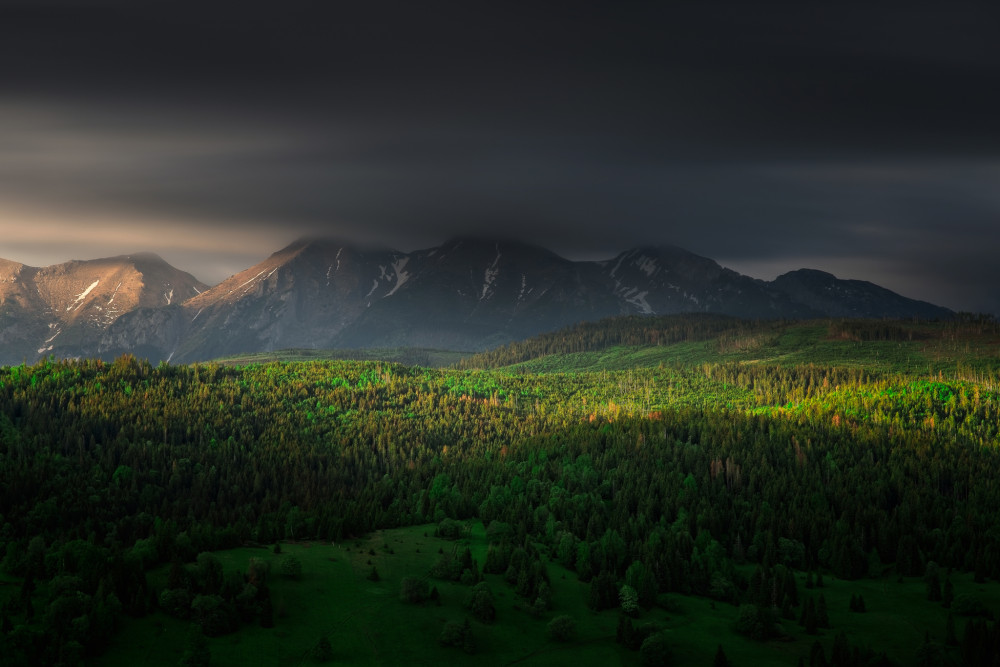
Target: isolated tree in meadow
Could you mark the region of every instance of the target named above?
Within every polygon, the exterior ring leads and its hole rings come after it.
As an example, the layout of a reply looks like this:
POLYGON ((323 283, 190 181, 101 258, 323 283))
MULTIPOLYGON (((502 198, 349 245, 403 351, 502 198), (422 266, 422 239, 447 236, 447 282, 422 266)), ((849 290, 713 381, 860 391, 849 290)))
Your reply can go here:
POLYGON ((816 618, 818 627, 823 628, 831 628, 828 614, 827 605, 824 595, 820 594, 816 607, 816 618))
POLYGON ((635 589, 626 584, 621 587, 619 594, 619 599, 622 611, 628 616, 633 617, 638 614, 638 595, 635 589))
POLYGON ((467 617, 462 623, 454 621, 446 622, 438 640, 442 646, 450 646, 460 648, 467 654, 474 654, 476 650, 475 640, 471 629, 471 625, 467 617))
POLYGON ((642 663, 646 667, 665 667, 670 664, 671 653, 668 645, 662 633, 656 632, 646 638, 642 643, 639 649, 642 663))
POLYGON ((495 620, 496 612, 493 594, 488 584, 484 581, 475 585, 470 594, 467 605, 474 617, 482 623, 491 623, 495 620))
POLYGON ((617 604, 617 594, 614 577, 608 571, 601 571, 591 582, 589 591, 588 602, 588 606, 595 611, 600 611, 612 608, 617 604))
POLYGON ((634 650, 639 648, 637 641, 637 635, 631 619, 627 616, 623 614, 619 616, 619 620, 616 632, 616 642, 628 649, 634 650))
POLYGON ((828 663, 826 657, 825 651, 819 641, 815 640, 811 647, 809 663, 810 667, 827 667, 828 663))
POLYGON ((803 610, 800 622, 807 634, 814 635, 818 634, 818 626, 819 628, 815 600, 811 597, 806 600, 803 606, 803 610))
POLYGON ((211 655, 208 641, 202 630, 201 626, 197 625, 192 625, 189 630, 187 638, 187 645, 179 663, 180 667, 209 667, 211 660, 211 655))
POLYGON ((575 619, 567 615, 562 615, 554 617, 549 623, 547 627, 550 638, 559 642, 568 642, 574 639, 577 631, 575 619))
POLYGON ((430 596, 428 581, 415 577, 404 577, 401 582, 400 597, 401 601, 408 603, 415 604, 422 602, 430 596))
POLYGON ((948 646, 958 646, 958 642, 954 620, 953 614, 950 610, 946 618, 945 637, 945 644, 948 646))
POLYGON ((266 585, 268 576, 270 571, 270 563, 260 558, 252 557, 249 561, 247 572, 248 582, 259 589, 266 585))
POLYGON ((331 660, 333 656, 333 650, 329 639, 326 635, 322 635, 319 640, 313 651, 313 657, 320 662, 327 662, 331 660))
POLYGON ((940 567, 933 561, 928 561, 924 576, 924 580, 927 590, 927 599, 933 602, 942 601, 942 594, 940 576, 940 567))
POLYGON ((302 563, 297 557, 291 554, 283 556, 279 567, 280 571, 284 576, 295 579, 300 579, 302 572, 302 563))
POLYGON ((831 652, 831 664, 835 667, 850 667, 851 661, 851 652, 849 643, 846 634, 842 630, 835 636, 831 652))
POLYGON ((196 571, 199 585, 201 591, 207 594, 215 594, 220 591, 223 583, 224 573, 222 564, 218 557, 209 552, 201 552, 197 558, 197 567, 196 571))
POLYGON ((942 595, 942 606, 945 608, 950 608, 953 603, 955 595, 954 594, 954 586, 949 575, 949 577, 946 578, 942 595))

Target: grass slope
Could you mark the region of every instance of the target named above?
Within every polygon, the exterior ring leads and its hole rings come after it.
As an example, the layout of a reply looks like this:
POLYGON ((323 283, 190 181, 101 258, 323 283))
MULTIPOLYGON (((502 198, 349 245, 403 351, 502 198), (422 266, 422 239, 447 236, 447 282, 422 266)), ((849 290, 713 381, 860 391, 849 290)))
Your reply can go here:
MULTIPOLYGON (((474 523, 469 538, 452 542, 433 537, 433 525, 379 531, 364 539, 340 543, 284 543, 278 556, 269 549, 247 548, 216 552, 227 571, 245 571, 251 556, 272 562, 271 586, 276 627, 265 630, 252 623, 229 635, 209 640, 213 666, 318 664, 311 654, 321 636, 327 636, 333 647, 333 663, 351 665, 515 665, 532 666, 641 665, 640 653, 627 651, 614 642, 619 612, 612 610, 596 613, 586 607, 589 587, 556 563, 548 562, 555 608, 535 619, 498 575, 486 575, 496 600, 497 618, 492 625, 471 621, 477 648, 475 655, 439 645, 437 639, 446 621, 462 621, 469 615, 463 604, 470 589, 457 583, 429 580, 440 591, 440 604, 408 605, 399 600, 400 581, 406 576, 425 576, 442 550, 470 547, 477 562, 484 562, 487 545, 482 524, 474 523), (578 639, 564 644, 549 640, 546 626, 551 617, 568 613, 577 621, 578 639), (303 563, 302 576, 297 581, 278 574, 279 562, 292 554, 303 563), (373 563, 382 578, 375 583, 366 579, 373 563)), ((835 635, 843 629, 853 644, 886 653, 903 664, 913 664, 926 633, 943 647, 947 610, 926 600, 926 588, 920 579, 877 578, 846 582, 825 576, 825 587, 807 590, 803 574, 798 577, 800 600, 825 595, 832 627, 815 636, 806 635, 796 621, 782 621, 789 640, 758 643, 733 632, 738 607, 697 597, 671 596, 670 611, 659 608, 643 612, 635 624, 651 623, 663 629, 677 665, 708 665, 720 643, 734 665, 793 665, 800 656, 808 662, 810 648, 818 638, 829 656, 835 635), (849 611, 851 595, 863 595, 868 613, 849 611)), ((189 624, 158 612, 138 620, 126 620, 113 646, 95 665, 177 665, 185 647, 189 624)), ((968 574, 952 574, 956 595, 972 594, 994 612, 1000 611, 1000 584, 976 584, 968 574)), ((167 567, 150 573, 151 584, 158 590, 166 584, 167 567)), ((956 648, 943 649, 953 665, 960 662, 956 648)), ((960 638, 965 619, 955 618, 960 638)))
POLYGON ((732 362, 793 366, 806 364, 860 368, 875 372, 899 373, 907 375, 944 373, 949 375, 1000 371, 1000 337, 987 334, 965 333, 949 336, 945 324, 912 324, 905 330, 914 334, 914 340, 887 341, 877 340, 854 340, 834 335, 828 321, 773 324, 770 329, 743 338, 723 335, 700 341, 687 341, 666 345, 613 346, 602 349, 560 354, 543 355, 508 367, 519 371, 549 373, 631 369, 639 367, 672 366, 690 366, 732 362))

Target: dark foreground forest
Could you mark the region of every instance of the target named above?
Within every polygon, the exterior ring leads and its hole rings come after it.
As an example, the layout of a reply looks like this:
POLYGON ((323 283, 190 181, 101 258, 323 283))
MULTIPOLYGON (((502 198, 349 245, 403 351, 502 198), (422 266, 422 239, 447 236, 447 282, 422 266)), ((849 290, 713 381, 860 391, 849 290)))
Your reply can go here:
MULTIPOLYGON (((514 346, 463 365, 497 366, 490 370, 427 369, 380 362, 328 361, 154 367, 130 356, 113 361, 56 361, 0 369, 0 654, 5 665, 74 665, 96 659, 114 644, 125 619, 164 612, 193 622, 211 638, 250 624, 264 632, 276 623, 264 571, 223 572, 215 553, 247 545, 360 540, 375 530, 430 523, 440 539, 460 539, 476 524, 489 545, 481 559, 454 548, 427 570, 402 580, 402 603, 423 601, 438 580, 461 582, 471 595, 466 626, 429 638, 427 652, 468 647, 478 624, 493 624, 482 591, 502 585, 559 641, 586 641, 569 627, 580 613, 614 614, 619 619, 615 641, 628 664, 728 664, 721 636, 698 661, 671 654, 670 636, 641 621, 652 609, 666 615, 688 595, 734 608, 732 635, 768 651, 794 640, 812 648, 787 654, 786 664, 995 664, 1000 638, 990 585, 1000 579, 1000 408, 995 326, 814 324, 810 327, 676 319, 632 328, 632 340, 589 329, 551 354, 514 346), (840 582, 920 580, 923 601, 948 621, 919 633, 922 640, 895 655, 830 625, 823 578, 840 582), (555 567, 587 584, 586 609, 552 595, 555 567), (656 351, 657 363, 614 371, 619 360, 656 351), (986 592, 956 592, 955 583, 967 575, 986 592), (851 352, 880 358, 870 364, 841 363, 851 352), (804 363, 791 352, 809 342, 815 363, 804 363), (961 363, 939 356, 945 348, 960 350, 961 363), (164 583, 149 575, 155 568, 170 568, 164 583)), ((198 665, 204 644, 195 637, 182 660, 198 665)), ((864 613, 864 600, 851 596, 851 612, 864 613)))

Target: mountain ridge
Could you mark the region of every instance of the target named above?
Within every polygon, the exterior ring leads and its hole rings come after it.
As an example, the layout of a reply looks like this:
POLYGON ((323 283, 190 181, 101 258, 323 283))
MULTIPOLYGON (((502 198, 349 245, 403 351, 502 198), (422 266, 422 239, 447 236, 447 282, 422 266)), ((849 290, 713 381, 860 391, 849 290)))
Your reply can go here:
POLYGON ((159 361, 187 362, 285 348, 431 347, 477 351, 579 322, 619 315, 660 315, 684 313, 716 313, 756 319, 800 319, 818 317, 891 317, 946 318, 954 314, 949 309, 907 298, 867 281, 843 280, 822 271, 801 268, 769 282, 743 275, 672 244, 640 246, 599 261, 571 261, 544 247, 509 239, 458 237, 434 247, 407 252, 387 248, 363 247, 336 238, 312 237, 297 240, 254 265, 209 288, 150 252, 91 260, 76 260, 40 269, 0 258, 0 363, 17 363, 48 355, 113 357, 127 352, 159 361))

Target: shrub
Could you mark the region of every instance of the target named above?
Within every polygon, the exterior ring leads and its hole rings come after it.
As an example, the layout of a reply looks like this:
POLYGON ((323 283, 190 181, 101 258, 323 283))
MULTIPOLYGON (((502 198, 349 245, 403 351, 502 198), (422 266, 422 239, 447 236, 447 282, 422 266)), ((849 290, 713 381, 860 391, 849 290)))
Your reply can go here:
POLYGON ((475 586, 472 590, 466 605, 476 619, 483 623, 491 623, 495 620, 496 612, 494 601, 494 597, 491 590, 486 582, 481 582, 475 586))
POLYGON ((567 615, 561 615, 552 619, 547 626, 550 638, 556 641, 563 642, 568 642, 575 638, 576 634, 576 624, 574 619, 567 615))
POLYGON ((428 582, 422 579, 414 577, 404 577, 401 582, 400 599, 404 602, 414 604, 420 603, 427 599, 430 594, 428 582))
POLYGON ((647 667, 663 667, 669 663, 670 657, 670 651, 662 633, 655 633, 646 638, 643 642, 640 648, 640 653, 643 665, 647 667))
POLYGON ((165 613, 176 618, 182 619, 186 619, 190 617, 193 595, 188 589, 168 589, 161 592, 159 599, 159 606, 165 613))
POLYGON ((280 566, 280 573, 290 578, 297 579, 301 577, 302 571, 302 565, 300 560, 293 555, 287 555, 282 560, 280 566))

